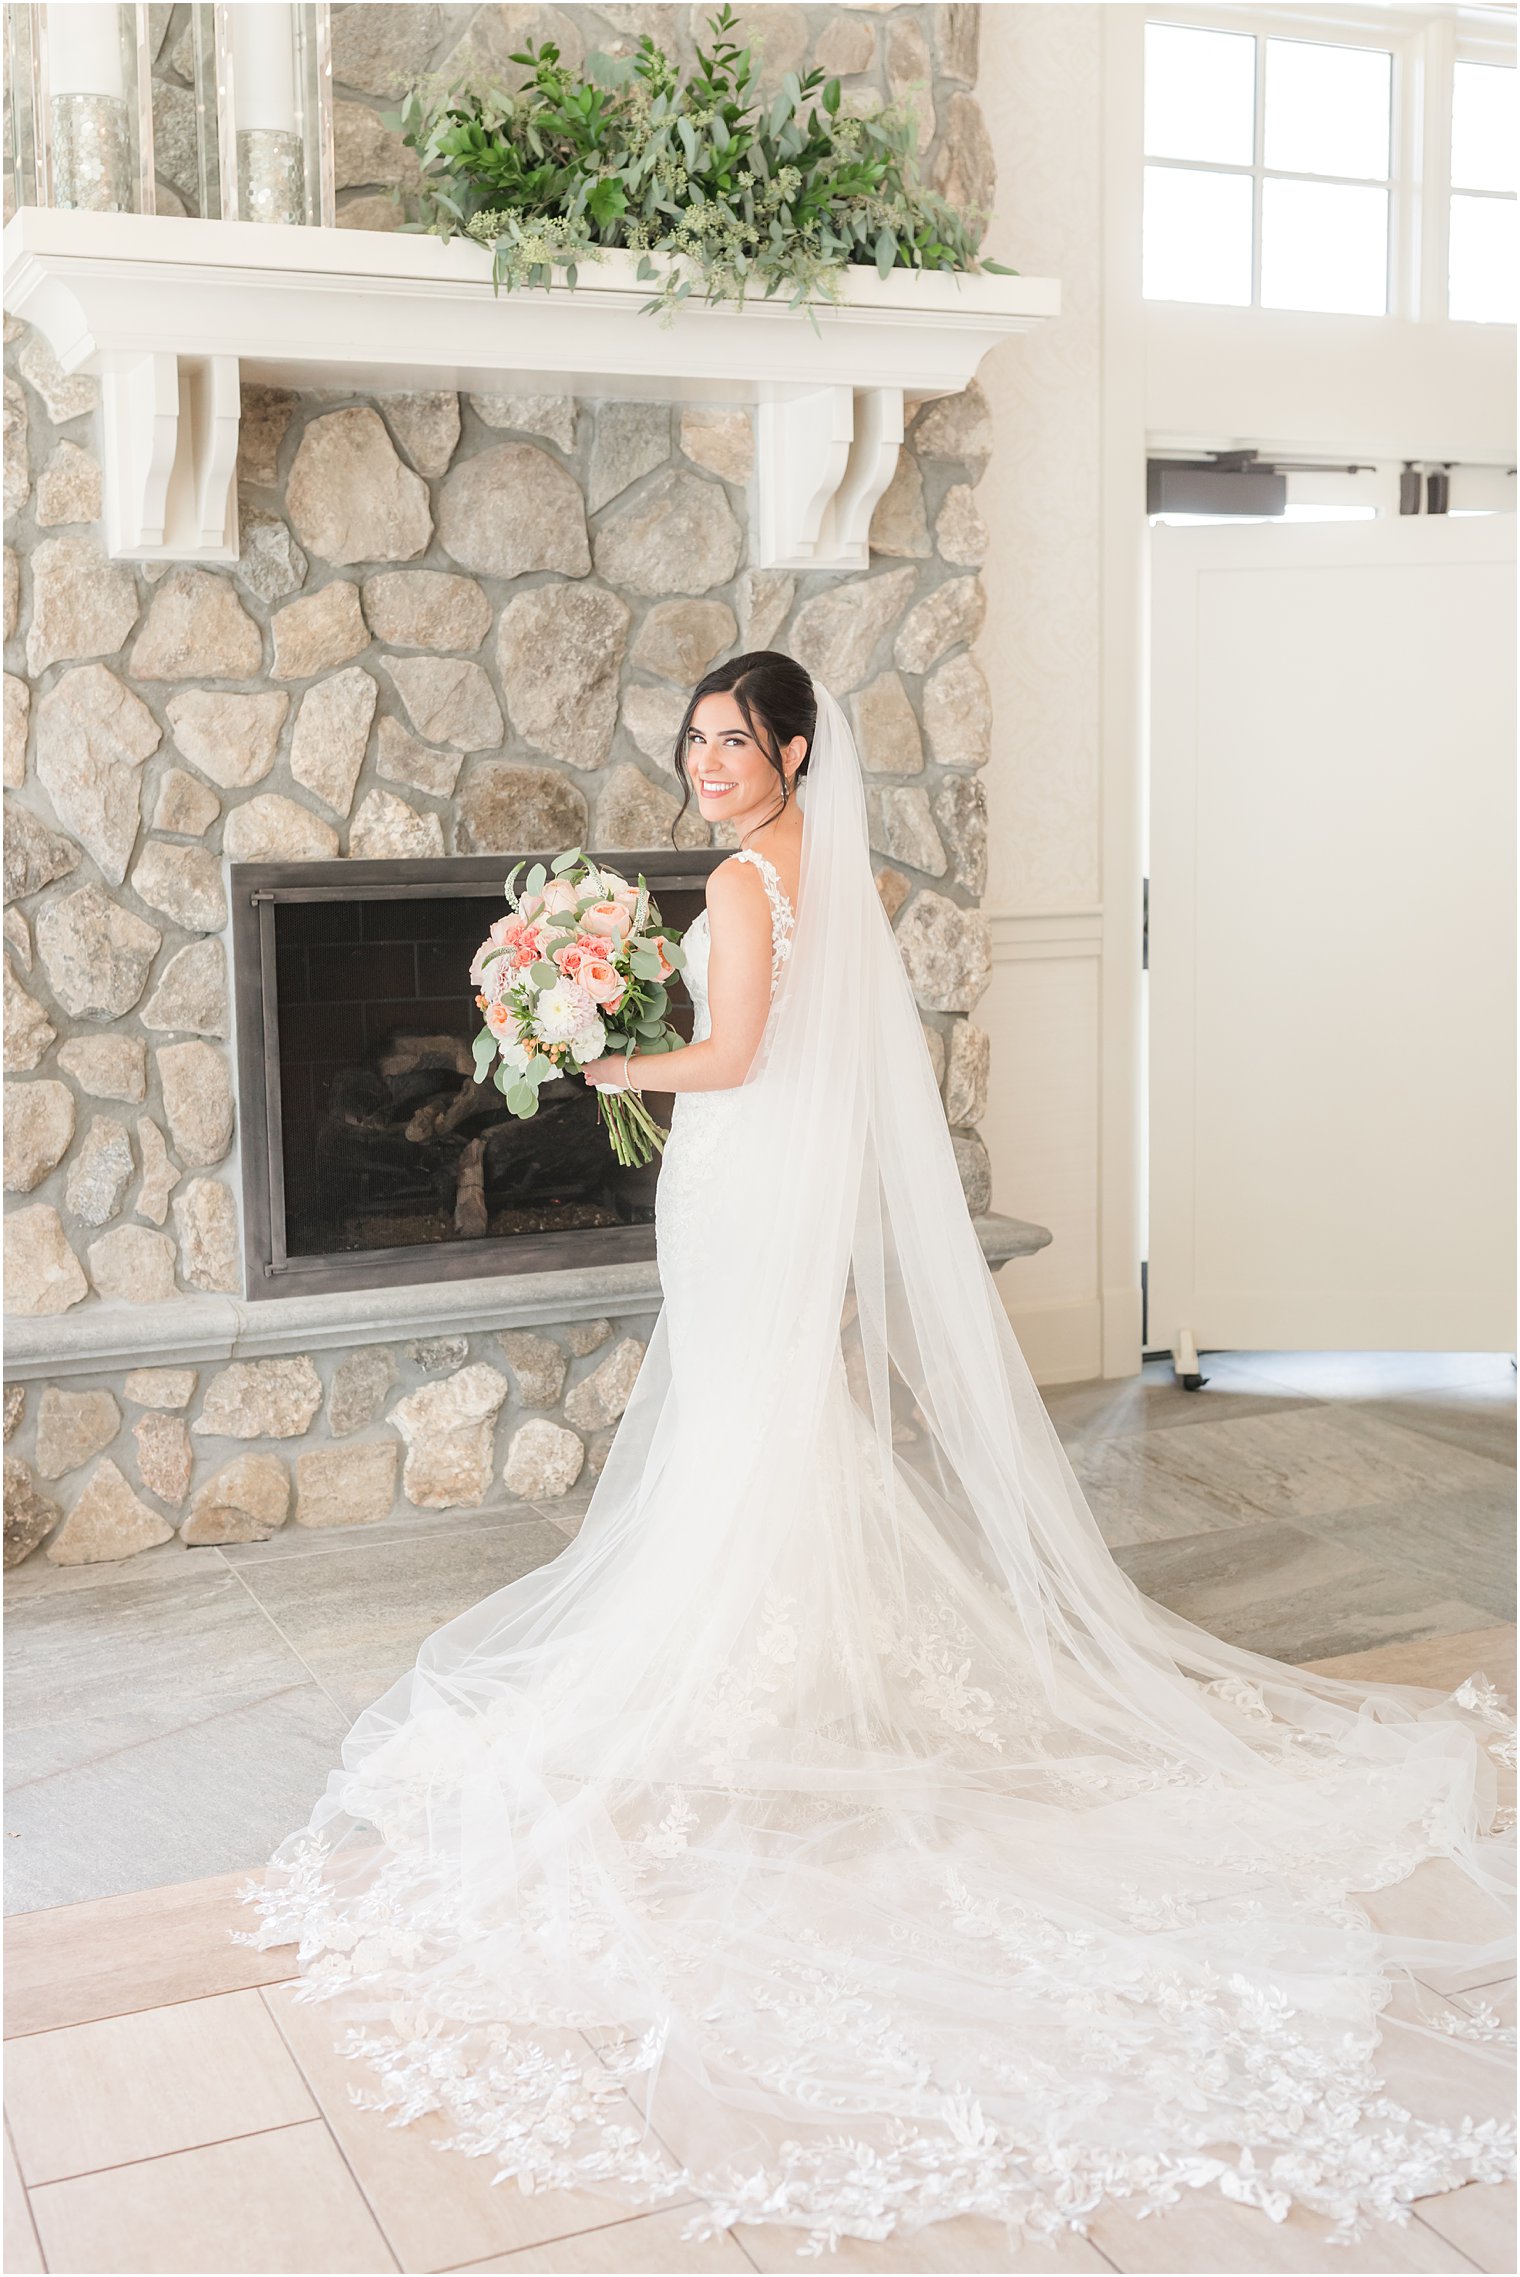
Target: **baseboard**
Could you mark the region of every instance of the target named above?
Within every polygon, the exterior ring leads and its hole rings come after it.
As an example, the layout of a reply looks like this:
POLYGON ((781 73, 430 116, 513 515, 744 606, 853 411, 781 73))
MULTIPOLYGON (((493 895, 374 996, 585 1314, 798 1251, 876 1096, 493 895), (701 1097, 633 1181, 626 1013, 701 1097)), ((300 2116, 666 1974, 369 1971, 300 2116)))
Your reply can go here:
POLYGON ((1010 1322, 1037 1386, 1095 1379, 1103 1374, 1103 1317, 1101 1304, 1095 1299, 1077 1303, 1022 1306, 1010 1301, 1011 1293, 1005 1285, 1001 1290, 1010 1322))

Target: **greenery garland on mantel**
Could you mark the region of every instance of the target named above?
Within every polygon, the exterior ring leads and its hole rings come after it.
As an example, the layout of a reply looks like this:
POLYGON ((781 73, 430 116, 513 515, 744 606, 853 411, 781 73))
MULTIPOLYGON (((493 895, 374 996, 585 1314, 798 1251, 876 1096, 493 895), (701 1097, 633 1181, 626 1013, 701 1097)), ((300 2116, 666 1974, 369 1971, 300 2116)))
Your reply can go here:
POLYGON ((1017 273, 976 253, 985 213, 960 214, 918 176, 912 105, 889 105, 869 116, 842 115, 840 80, 788 72, 768 106, 755 88, 751 51, 728 38, 738 20, 726 2, 708 21, 714 43, 686 79, 646 32, 631 56, 588 55, 584 79, 564 68, 551 41, 511 57, 531 74, 519 92, 452 90, 424 81, 387 120, 418 155, 423 180, 412 228, 447 237, 462 233, 491 248, 495 287, 550 286, 557 268, 574 288, 580 263, 598 261, 608 247, 638 251, 637 278, 660 287, 643 308, 667 324, 698 284, 710 303, 742 302, 758 283, 767 299, 783 292, 816 323, 812 300, 837 300, 848 267, 873 265, 884 281, 894 268, 1017 273), (663 277, 651 255, 668 257, 663 277))

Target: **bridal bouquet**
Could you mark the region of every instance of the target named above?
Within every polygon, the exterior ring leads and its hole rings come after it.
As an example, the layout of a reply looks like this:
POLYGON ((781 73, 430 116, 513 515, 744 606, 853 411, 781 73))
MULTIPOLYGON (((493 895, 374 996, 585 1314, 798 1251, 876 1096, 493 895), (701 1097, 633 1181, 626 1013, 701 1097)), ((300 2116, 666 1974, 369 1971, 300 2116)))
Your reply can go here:
MULTIPOLYGON (((666 1018, 667 983, 684 962, 684 953, 664 923, 642 875, 636 884, 588 860, 577 847, 529 869, 521 896, 515 890, 521 862, 504 884, 509 911, 494 923, 469 972, 485 1022, 474 1043, 475 1081, 483 1082, 494 1058, 499 1061, 492 1076, 511 1114, 524 1119, 537 1112, 539 1088, 583 1064, 615 1052, 663 1053, 685 1041, 666 1018)), ((598 1108, 615 1155, 623 1166, 645 1165, 667 1136, 636 1093, 596 1090, 598 1108)))

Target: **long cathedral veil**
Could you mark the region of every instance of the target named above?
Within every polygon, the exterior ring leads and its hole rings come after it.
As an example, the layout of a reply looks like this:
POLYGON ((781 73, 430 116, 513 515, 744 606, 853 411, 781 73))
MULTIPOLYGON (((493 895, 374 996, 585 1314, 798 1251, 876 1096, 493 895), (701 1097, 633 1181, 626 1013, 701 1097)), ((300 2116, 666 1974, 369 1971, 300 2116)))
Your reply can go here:
POLYGON ((377 2102, 403 2120, 442 2111, 447 2139, 528 2187, 601 2188, 632 2205, 693 2196, 702 2221, 782 2221, 827 2242, 974 2211, 1044 2234, 1117 2197, 1159 2204, 1208 2182, 1279 2215, 1295 2200, 1350 2226, 1426 2192, 1510 2171, 1479 2034, 1427 2109, 1388 2102, 1379 2065, 1445 2040, 1463 2015, 1424 1989, 1497 1977, 1509 1948, 1499 1702, 1478 1670, 1456 1696, 1318 1677, 1230 1646, 1147 1601, 1113 1562, 1024 1362, 973 1231, 913 996, 872 876, 860 760, 840 705, 817 683, 795 932, 756 1062, 711 1129, 700 1209, 671 1229, 665 1306, 577 1539, 561 1556, 450 1621, 354 1727, 309 1828, 283 1844, 258 1899, 266 1945, 299 1938, 306 1995, 336 2001, 377 2102), (1376 1898, 1438 1860, 1461 1901, 1444 1932, 1376 1898))

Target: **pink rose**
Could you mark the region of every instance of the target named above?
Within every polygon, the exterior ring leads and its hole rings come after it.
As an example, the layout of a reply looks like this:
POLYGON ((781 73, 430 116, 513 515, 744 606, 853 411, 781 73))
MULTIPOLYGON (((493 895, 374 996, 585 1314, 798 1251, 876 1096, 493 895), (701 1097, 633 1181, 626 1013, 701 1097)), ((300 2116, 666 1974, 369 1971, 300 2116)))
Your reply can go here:
POLYGON ((633 927, 631 914, 618 899, 596 903, 583 914, 582 931, 619 943, 625 939, 633 927))
POLYGON ((499 1003, 491 1003, 486 1008, 484 1016, 486 1026, 499 1041, 513 1041, 516 1035, 516 1018, 510 1007, 499 1003))
POLYGON ((671 977, 677 969, 667 953, 670 945, 666 936, 658 935, 649 937, 649 945, 657 954, 660 965, 659 979, 663 982, 671 977))
POLYGON ((604 958, 588 958, 581 963, 577 978, 594 1004, 611 1009, 622 998, 624 983, 614 966, 604 958))

